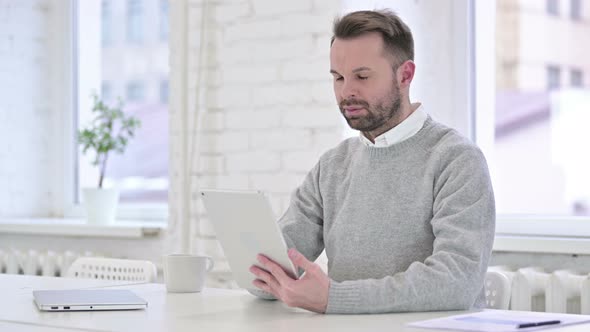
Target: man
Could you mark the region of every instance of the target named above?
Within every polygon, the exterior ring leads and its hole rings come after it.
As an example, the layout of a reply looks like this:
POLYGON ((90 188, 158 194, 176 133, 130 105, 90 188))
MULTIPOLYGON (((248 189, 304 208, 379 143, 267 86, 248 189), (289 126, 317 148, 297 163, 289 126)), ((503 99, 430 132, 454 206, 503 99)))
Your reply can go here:
POLYGON ((335 94, 343 116, 352 128, 360 131, 360 138, 350 138, 323 155, 293 195, 290 206, 279 222, 289 248, 289 256, 295 265, 306 273, 298 280, 288 277, 278 264, 261 255, 257 258, 264 269, 254 266, 250 270, 257 278, 253 285, 290 305, 321 313, 370 313, 466 309, 483 307, 485 303, 483 282, 494 238, 495 212, 493 192, 484 156, 476 146, 453 130, 434 121, 418 103, 410 104, 409 89, 415 72, 413 38, 410 29, 391 11, 361 11, 351 13, 335 21, 330 57, 335 94), (313 262, 324 248, 328 258, 328 276, 313 262))

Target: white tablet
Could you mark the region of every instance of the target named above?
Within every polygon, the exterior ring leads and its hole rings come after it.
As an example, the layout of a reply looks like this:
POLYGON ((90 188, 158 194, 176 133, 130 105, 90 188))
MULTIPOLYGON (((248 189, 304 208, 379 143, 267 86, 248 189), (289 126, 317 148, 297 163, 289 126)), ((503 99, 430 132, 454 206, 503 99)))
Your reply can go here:
POLYGON ((212 224, 232 271, 234 278, 240 287, 248 289, 255 289, 252 283, 256 278, 248 269, 253 265, 261 266, 255 257, 259 254, 263 254, 281 265, 285 271, 293 277, 297 275, 296 270, 289 258, 287 252, 287 247, 267 197, 261 191, 236 191, 202 190, 201 194, 208 218, 212 224))
POLYGON ((85 311, 108 310, 122 310, 143 309, 147 308, 147 302, 129 290, 117 289, 83 289, 79 290, 39 290, 33 291, 34 300, 39 310, 46 311, 85 311))

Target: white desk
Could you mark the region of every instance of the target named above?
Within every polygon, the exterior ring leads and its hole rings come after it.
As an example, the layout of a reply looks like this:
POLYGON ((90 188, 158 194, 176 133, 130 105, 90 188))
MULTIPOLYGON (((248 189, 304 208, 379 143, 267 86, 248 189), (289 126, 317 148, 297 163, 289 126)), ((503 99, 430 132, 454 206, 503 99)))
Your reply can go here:
POLYGON ((13 332, 73 332, 80 331, 76 329, 62 328, 57 328, 46 326, 42 326, 23 323, 16 323, 12 322, 0 321, 0 331, 13 332))
MULTIPOLYGON (((289 308, 277 301, 268 301, 260 300, 241 290, 205 289, 202 293, 168 294, 163 284, 145 284, 119 285, 115 282, 91 280, 5 275, 0 275, 0 331, 42 331, 46 332, 71 331, 187 331, 195 332, 212 331, 268 331, 272 332, 289 331, 305 332, 310 331, 386 331, 390 332, 407 331, 437 331, 411 328, 403 326, 408 322, 440 317, 461 312, 442 312, 365 315, 320 315, 297 309, 289 308), (85 288, 91 287, 109 287, 130 289, 148 301, 148 310, 120 311, 70 312, 39 312, 32 299, 32 289, 85 288)), ((590 330, 590 325, 579 325, 548 330, 552 331, 581 332, 590 330)))

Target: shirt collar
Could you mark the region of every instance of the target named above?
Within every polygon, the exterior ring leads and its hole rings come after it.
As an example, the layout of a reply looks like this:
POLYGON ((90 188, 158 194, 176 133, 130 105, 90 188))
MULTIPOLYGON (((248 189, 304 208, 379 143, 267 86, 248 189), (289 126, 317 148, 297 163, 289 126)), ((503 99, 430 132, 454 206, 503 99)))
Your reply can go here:
POLYGON ((415 103, 411 106, 416 109, 404 120, 401 123, 375 138, 375 143, 372 142, 360 132, 360 139, 365 145, 373 147, 387 147, 400 142, 409 138, 416 134, 423 126, 427 118, 427 113, 423 110, 423 106, 419 103, 415 103))

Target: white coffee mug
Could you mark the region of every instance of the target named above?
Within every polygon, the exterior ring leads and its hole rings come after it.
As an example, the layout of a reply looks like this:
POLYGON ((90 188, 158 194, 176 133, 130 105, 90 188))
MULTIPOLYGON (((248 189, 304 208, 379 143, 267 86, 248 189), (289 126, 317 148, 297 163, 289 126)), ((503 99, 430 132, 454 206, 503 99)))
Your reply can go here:
POLYGON ((210 271, 214 266, 214 262, 212 258, 208 256, 193 255, 185 254, 170 254, 163 257, 163 263, 164 278, 166 286, 168 292, 176 293, 191 292, 200 292, 203 288, 206 277, 206 273, 210 271))

